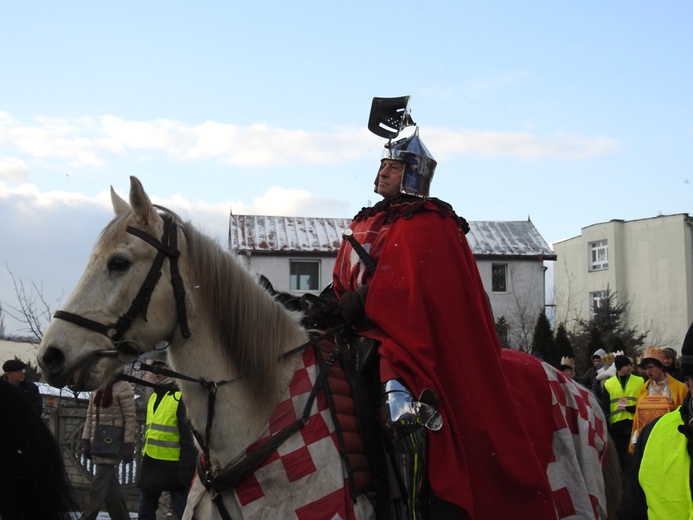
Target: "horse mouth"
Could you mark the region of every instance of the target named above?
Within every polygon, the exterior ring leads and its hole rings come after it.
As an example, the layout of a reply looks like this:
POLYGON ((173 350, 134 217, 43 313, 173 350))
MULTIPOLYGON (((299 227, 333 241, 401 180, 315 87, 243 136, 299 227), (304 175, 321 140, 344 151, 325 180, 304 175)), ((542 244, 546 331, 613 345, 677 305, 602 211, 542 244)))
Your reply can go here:
POLYGON ((55 379, 52 384, 59 387, 66 387, 75 392, 92 390, 101 385, 99 374, 95 373, 95 368, 98 363, 109 355, 102 352, 95 352, 79 360, 68 370, 66 370, 55 379))

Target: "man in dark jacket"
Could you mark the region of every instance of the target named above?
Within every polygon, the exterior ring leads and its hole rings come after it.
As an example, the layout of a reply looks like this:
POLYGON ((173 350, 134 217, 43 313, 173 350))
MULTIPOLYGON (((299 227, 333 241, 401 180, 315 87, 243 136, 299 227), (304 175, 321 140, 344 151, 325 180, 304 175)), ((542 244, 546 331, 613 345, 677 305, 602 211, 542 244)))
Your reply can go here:
MULTIPOLYGON (((177 517, 182 519, 190 485, 195 471, 196 450, 180 392, 173 381, 165 376, 157 374, 155 378, 156 387, 149 399, 147 407, 146 426, 142 462, 142 468, 138 485, 140 490, 139 503, 139 520, 155 520, 160 496, 163 491, 170 491, 172 507, 177 517)), ((153 366, 158 369, 168 369, 167 365, 160 361, 154 361, 153 366)))
POLYGON ((19 359, 7 360, 3 365, 3 369, 4 373, 2 377, 9 383, 19 390, 34 410, 40 415, 43 413, 43 402, 37 385, 33 382, 25 379, 25 370, 27 365, 19 359))
POLYGON ((646 520, 650 518, 693 518, 693 491, 691 487, 691 455, 693 451, 693 398, 690 390, 693 384, 693 325, 691 325, 685 338, 682 349, 682 371, 687 380, 689 392, 679 408, 654 420, 643 429, 637 443, 626 477, 624 491, 618 514, 619 520, 646 520))

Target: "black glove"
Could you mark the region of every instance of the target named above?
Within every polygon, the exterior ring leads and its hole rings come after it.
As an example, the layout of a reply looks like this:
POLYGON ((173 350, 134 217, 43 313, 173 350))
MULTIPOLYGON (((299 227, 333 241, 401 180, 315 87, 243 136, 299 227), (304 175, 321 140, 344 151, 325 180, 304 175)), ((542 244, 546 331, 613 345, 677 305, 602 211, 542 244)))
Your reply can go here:
POLYGON ((91 441, 88 439, 82 439, 81 443, 81 447, 82 453, 87 459, 91 459, 91 441))
POLYGON ((124 443, 122 447, 123 462, 127 464, 128 463, 132 462, 134 458, 134 447, 133 443, 124 443))
POLYGON ((356 291, 346 291, 339 300, 339 310, 342 317, 345 321, 357 321, 366 317, 365 306, 369 286, 366 285, 361 287, 356 291))
POLYGON ((628 406, 624 409, 629 413, 635 413, 636 407, 635 405, 630 405, 632 406, 628 406))

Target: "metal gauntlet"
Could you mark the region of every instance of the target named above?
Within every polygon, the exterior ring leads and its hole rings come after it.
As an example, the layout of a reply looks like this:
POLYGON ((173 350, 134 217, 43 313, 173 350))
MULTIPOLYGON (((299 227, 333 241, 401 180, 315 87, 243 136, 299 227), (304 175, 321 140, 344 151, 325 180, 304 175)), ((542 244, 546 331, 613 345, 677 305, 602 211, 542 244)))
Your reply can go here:
MULTIPOLYGON (((397 380, 389 380, 383 386, 380 410, 380 423, 398 484, 400 501, 395 501, 396 518, 404 520, 412 520, 421 518, 419 500, 420 490, 425 478, 427 467, 427 429, 437 430, 442 427, 442 419, 434 403, 413 400, 413 395, 397 380)), ((423 399, 436 401, 432 391, 428 390, 421 394, 423 399)))

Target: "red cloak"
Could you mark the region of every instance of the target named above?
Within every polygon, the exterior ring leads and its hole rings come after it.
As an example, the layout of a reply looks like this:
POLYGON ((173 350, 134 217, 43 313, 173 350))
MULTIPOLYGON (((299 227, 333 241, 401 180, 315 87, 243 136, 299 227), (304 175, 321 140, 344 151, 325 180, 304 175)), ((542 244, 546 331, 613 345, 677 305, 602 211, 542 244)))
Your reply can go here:
POLYGON ((351 225, 355 237, 377 263, 375 274, 369 274, 348 242, 344 241, 337 257, 333 282, 337 296, 364 285, 369 285, 365 314, 375 326, 359 333, 382 342, 379 351, 416 397, 424 388, 433 388, 437 394, 444 425, 439 432, 429 431, 429 480, 434 494, 464 508, 472 519, 525 518, 534 520, 556 518, 549 482, 521 419, 501 367, 500 348, 488 302, 473 255, 464 235, 466 223, 445 202, 401 197, 362 210, 351 225))

